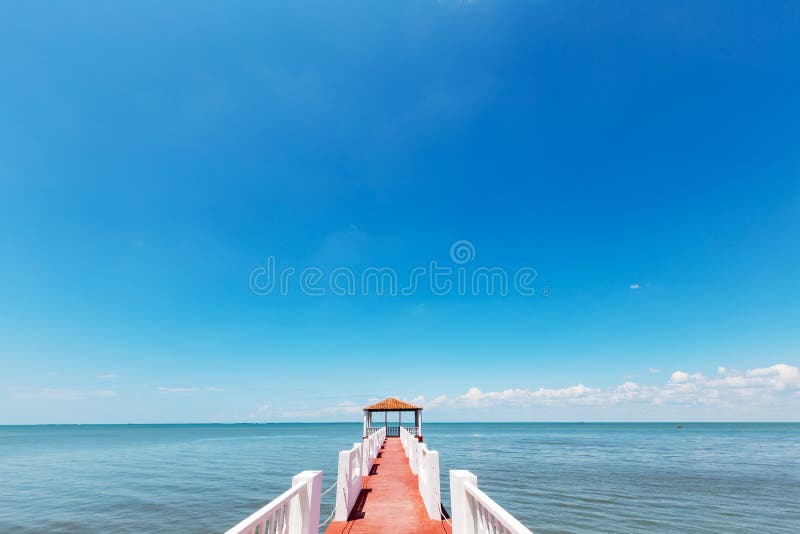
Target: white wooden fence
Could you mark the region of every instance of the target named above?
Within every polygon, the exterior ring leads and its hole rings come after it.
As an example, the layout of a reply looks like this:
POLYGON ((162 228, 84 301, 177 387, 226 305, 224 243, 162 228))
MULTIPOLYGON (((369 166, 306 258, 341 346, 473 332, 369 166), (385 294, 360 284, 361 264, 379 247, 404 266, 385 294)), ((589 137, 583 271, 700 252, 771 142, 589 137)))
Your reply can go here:
POLYGON ((336 508, 334 514, 334 521, 346 521, 357 500, 362 488, 362 477, 368 475, 385 439, 386 433, 385 427, 363 439, 362 443, 355 443, 351 449, 346 451, 340 451, 338 467, 336 508))
POLYGON ((362 443, 355 443, 352 449, 345 451, 340 451, 339 455, 336 505, 334 519, 336 521, 346 521, 350 511, 353 507, 359 495, 362 488, 362 443))
POLYGON ((366 477, 369 473, 376 458, 386 438, 386 428, 382 428, 363 439, 362 454, 362 475, 366 477))
MULTIPOLYGON (((322 471, 304 471, 293 477, 291 488, 226 532, 226 534, 317 534, 320 526, 320 505, 322 478, 322 471)), ((476 476, 467 470, 450 470, 450 490, 453 534, 533 534, 524 525, 478 488, 476 476)), ((362 490, 362 477, 367 476, 386 438, 386 428, 378 430, 354 445, 352 449, 339 452, 336 506, 334 512, 336 521, 346 521, 362 490)), ((430 519, 441 519, 440 473, 438 452, 430 450, 404 427, 400 432, 400 438, 412 472, 418 477, 418 488, 430 519)))
POLYGON ((400 429, 400 438, 412 472, 418 477, 418 488, 429 517, 436 520, 441 519, 441 504, 440 485, 439 456, 437 451, 428 450, 426 445, 422 443, 404 427, 400 429))
POLYGON ((320 498, 322 478, 322 471, 304 471, 293 477, 291 488, 226 532, 226 534, 317 534, 319 529, 320 509, 320 498))
POLYGON ((476 476, 467 470, 450 470, 450 491, 453 534, 532 534, 530 530, 523 525, 503 508, 478 488, 476 476))

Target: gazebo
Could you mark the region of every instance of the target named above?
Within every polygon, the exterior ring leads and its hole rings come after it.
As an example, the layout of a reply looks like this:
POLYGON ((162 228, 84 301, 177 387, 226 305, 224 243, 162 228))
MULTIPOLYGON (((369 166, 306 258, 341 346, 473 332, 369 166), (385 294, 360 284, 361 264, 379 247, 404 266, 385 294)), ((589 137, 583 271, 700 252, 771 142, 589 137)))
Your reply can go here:
POLYGON ((364 418, 364 438, 381 428, 380 426, 374 426, 373 415, 376 412, 384 412, 384 424, 387 436, 399 436, 402 425, 402 412, 414 412, 414 426, 407 425, 404 427, 410 433, 422 441, 422 420, 421 415, 422 407, 401 400, 394 397, 387 398, 363 408, 364 418), (388 412, 398 412, 397 426, 390 426, 388 423, 388 412))

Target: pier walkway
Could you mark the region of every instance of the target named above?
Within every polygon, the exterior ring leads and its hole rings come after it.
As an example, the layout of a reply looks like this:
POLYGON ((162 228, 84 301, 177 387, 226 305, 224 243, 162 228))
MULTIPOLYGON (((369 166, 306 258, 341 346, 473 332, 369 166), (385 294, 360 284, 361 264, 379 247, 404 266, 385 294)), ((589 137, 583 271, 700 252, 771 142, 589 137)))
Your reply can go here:
POLYGON ((400 438, 391 437, 386 439, 378 457, 375 461, 369 475, 363 478, 363 488, 351 512, 347 521, 334 521, 327 527, 326 534, 350 534, 369 533, 450 534, 453 530, 445 520, 430 520, 418 488, 418 480, 409 467, 409 462, 404 453, 400 438))
POLYGON ((322 492, 322 470, 305 470, 294 476, 290 488, 230 529, 225 534, 317 534, 321 526, 328 525, 325 534, 452 534, 454 530, 460 533, 511 534, 533 534, 527 528, 479 488, 477 477, 467 470, 449 470, 451 519, 442 517, 447 515, 442 504, 439 453, 422 442, 422 407, 390 397, 364 408, 363 431, 361 440, 348 449, 339 451, 336 483, 322 492), (330 515, 320 524, 321 497, 336 487, 336 504, 330 515), (414 412, 414 426, 402 425, 402 412, 414 412), (373 426, 373 415, 384 411, 384 426, 373 426), (386 412, 398 412, 397 426, 389 426, 386 412))

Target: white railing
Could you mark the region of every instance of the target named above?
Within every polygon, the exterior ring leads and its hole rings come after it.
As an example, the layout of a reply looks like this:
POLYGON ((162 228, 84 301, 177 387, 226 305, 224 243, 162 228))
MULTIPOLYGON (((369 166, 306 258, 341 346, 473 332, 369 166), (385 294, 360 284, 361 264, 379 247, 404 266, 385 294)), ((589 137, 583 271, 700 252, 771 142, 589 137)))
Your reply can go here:
POLYGON ((429 451, 426 445, 422 444, 418 444, 418 475, 419 491, 424 503, 430 519, 441 519, 441 513, 440 479, 438 451, 429 451))
POLYGON ((369 435, 382 429, 389 432, 388 433, 389 436, 398 436, 399 434, 400 428, 403 428, 413 435, 418 436, 419 434, 419 427, 413 426, 409 426, 387 425, 389 426, 373 427, 367 427, 366 431, 368 436, 369 435))
POLYGON ((226 534, 317 534, 319 529, 320 509, 320 497, 322 478, 322 471, 304 471, 293 477, 291 488, 226 532, 226 534))
POLYGON ((336 506, 334 514, 334 521, 346 521, 361 492, 362 486, 362 477, 368 475, 385 439, 386 429, 382 428, 371 434, 360 443, 355 443, 352 449, 345 451, 340 451, 338 469, 336 506))
POLYGON ((386 428, 381 428, 363 439, 362 450, 362 476, 366 476, 368 475, 377 456, 386 438, 386 428))
POLYGON ((439 460, 438 452, 429 450, 425 444, 419 442, 418 438, 410 433, 406 428, 400 428, 400 439, 409 462, 410 469, 418 478, 418 488, 430 519, 441 519, 441 506, 439 460))
POLYGON ((352 449, 345 451, 340 451, 339 456, 337 486, 337 494, 334 521, 346 521, 359 495, 362 488, 362 443, 355 443, 352 449))
POLYGON ((418 438, 414 437, 405 429, 401 429, 400 434, 401 443, 403 447, 405 453, 409 460, 409 463, 412 473, 417 474, 415 456, 416 448, 412 449, 412 442, 418 442, 418 438))
POLYGON ((477 487, 477 476, 466 470, 450 470, 450 491, 453 534, 532 534, 531 531, 477 487))

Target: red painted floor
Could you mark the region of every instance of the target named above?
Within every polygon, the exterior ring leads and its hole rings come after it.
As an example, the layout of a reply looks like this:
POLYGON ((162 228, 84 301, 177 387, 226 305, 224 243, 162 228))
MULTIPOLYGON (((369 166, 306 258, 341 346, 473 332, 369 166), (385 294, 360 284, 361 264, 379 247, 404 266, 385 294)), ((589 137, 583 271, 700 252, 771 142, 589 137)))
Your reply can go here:
POLYGON ((362 492, 346 522, 332 522, 326 530, 326 534, 350 533, 368 533, 451 534, 451 527, 443 520, 433 520, 429 519, 419 492, 417 478, 411 471, 399 438, 387 438, 380 455, 373 467, 373 474, 364 478, 362 492))

